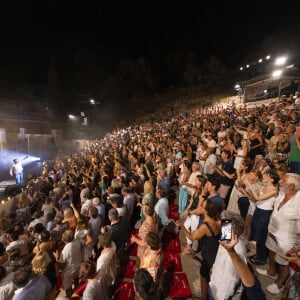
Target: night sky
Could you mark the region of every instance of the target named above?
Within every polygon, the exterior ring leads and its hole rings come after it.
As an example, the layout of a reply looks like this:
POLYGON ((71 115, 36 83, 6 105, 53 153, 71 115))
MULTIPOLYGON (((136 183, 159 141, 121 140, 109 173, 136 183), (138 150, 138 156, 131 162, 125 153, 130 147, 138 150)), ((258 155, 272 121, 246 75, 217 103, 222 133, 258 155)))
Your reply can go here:
MULTIPOLYGON (((76 82, 84 80, 84 72, 91 82, 94 75, 103 78, 111 69, 111 65, 123 58, 137 59, 144 56, 151 65, 159 65, 161 59, 166 53, 174 51, 192 51, 197 54, 199 63, 204 62, 212 55, 216 56, 230 67, 238 69, 240 65, 247 63, 252 53, 268 54, 268 41, 275 41, 277 49, 284 49, 287 43, 300 37, 299 11, 295 2, 282 2, 280 7, 273 2, 235 1, 191 1, 185 0, 135 1, 115 0, 103 1, 25 0, 15 1, 1 1, 0 35, 0 80, 1 88, 13 90, 17 86, 25 83, 30 85, 39 84, 43 86, 47 85, 50 56, 55 55, 57 71, 62 74, 61 85, 66 89, 72 89, 73 82, 66 80, 73 74, 77 74, 76 82), (74 71, 74 64, 80 65, 82 69, 74 71), (90 65, 84 69, 86 59, 90 65), (91 65, 95 68, 94 74, 91 65)), ((89 89, 85 85, 84 92, 89 89)))

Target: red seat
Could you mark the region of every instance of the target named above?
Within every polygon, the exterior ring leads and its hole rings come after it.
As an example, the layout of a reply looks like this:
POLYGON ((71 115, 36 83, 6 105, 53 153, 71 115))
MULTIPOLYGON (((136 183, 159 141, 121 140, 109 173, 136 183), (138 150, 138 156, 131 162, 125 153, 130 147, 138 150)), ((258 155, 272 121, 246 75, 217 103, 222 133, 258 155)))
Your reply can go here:
POLYGON ((112 297, 113 300, 134 300, 135 296, 135 294, 133 284, 132 282, 127 282, 123 281, 115 291, 112 297))
POLYGON ((176 252, 164 252, 164 260, 163 264, 164 270, 172 270, 176 272, 182 272, 182 265, 181 260, 180 253, 176 252))
POLYGON ((174 203, 170 203, 169 206, 169 211, 173 211, 178 212, 179 207, 178 206, 178 205, 174 203))
POLYGON ((123 277, 126 278, 130 278, 130 279, 134 278, 134 277, 136 270, 136 261, 134 260, 129 260, 126 265, 124 269, 123 277))
POLYGON ((185 273, 174 273, 172 277, 171 283, 169 291, 169 295, 170 299, 175 299, 179 298, 181 299, 190 298, 192 297, 192 293, 187 277, 185 273))
POLYGON ((181 246, 178 234, 174 234, 170 233, 171 234, 165 234, 164 243, 164 251, 167 252, 176 252, 180 253, 181 251, 181 246))
POLYGON ((168 218, 168 219, 172 219, 175 220, 175 221, 180 219, 178 211, 169 211, 168 218))
POLYGON ((138 245, 135 243, 128 243, 127 247, 125 253, 126 251, 126 255, 131 256, 137 256, 137 251, 138 245))

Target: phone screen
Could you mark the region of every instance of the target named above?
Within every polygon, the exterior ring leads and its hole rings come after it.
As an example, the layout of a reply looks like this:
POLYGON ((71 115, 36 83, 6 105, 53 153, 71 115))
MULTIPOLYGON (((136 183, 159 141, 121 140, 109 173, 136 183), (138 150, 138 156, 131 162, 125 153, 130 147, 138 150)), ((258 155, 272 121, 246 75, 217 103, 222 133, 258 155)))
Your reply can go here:
POLYGON ((222 219, 221 223, 221 227, 220 240, 226 240, 230 241, 232 237, 232 221, 228 219, 222 219))

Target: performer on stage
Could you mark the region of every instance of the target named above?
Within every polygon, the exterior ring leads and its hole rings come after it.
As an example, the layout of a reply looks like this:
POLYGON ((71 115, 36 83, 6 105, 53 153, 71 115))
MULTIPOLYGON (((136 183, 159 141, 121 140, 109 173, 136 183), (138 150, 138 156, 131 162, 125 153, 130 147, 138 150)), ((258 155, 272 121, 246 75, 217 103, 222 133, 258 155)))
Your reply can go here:
POLYGON ((23 167, 21 161, 22 161, 29 157, 27 156, 20 161, 18 160, 20 159, 15 159, 13 160, 13 164, 11 168, 10 169, 10 174, 11 176, 15 176, 16 182, 16 184, 20 185, 23 184, 23 167))

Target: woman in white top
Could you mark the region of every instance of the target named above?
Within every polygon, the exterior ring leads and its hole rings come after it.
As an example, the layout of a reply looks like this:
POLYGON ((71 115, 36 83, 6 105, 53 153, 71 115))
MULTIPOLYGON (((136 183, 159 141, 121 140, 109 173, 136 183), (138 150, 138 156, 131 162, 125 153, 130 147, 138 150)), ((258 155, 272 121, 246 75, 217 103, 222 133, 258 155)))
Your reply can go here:
POLYGON ((235 158, 234 163, 234 167, 237 171, 239 168, 241 163, 244 159, 248 157, 249 149, 249 141, 246 139, 242 139, 241 142, 241 147, 238 148, 236 154, 234 154, 235 158))
POLYGON ((252 240, 256 240, 256 255, 250 259, 252 263, 258 265, 262 265, 266 263, 268 253, 265 244, 267 238, 268 232, 268 226, 270 217, 273 211, 274 203, 278 195, 278 183, 280 178, 276 173, 270 172, 266 172, 263 176, 262 181, 263 185, 259 192, 256 192, 251 184, 247 180, 245 183, 249 189, 247 193, 252 201, 256 202, 256 207, 253 216, 251 230, 251 236, 252 240))

